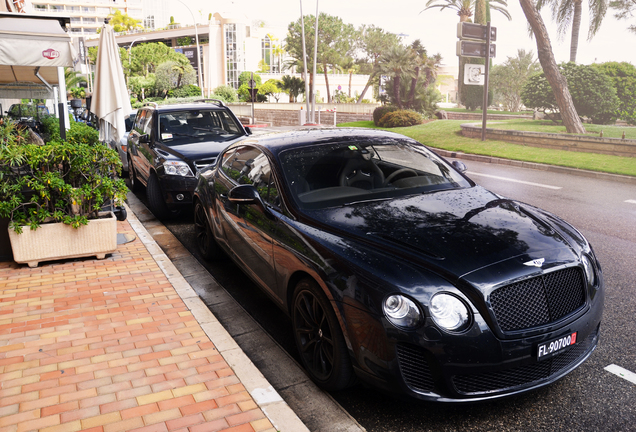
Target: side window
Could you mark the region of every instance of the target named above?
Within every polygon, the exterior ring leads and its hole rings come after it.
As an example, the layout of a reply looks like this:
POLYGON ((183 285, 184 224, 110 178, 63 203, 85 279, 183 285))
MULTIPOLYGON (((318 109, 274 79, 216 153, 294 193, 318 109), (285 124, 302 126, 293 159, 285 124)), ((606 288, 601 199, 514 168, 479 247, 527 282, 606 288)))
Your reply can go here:
POLYGON ((238 184, 250 184, 255 187, 264 201, 270 205, 278 206, 280 201, 279 198, 278 188, 275 182, 274 177, 271 173, 271 166, 266 155, 257 149, 249 147, 240 147, 229 150, 223 157, 221 168, 226 175, 238 184))
POLYGON ((134 123, 133 129, 140 134, 143 134, 143 126, 147 112, 147 110, 139 110, 135 120, 135 125, 134 123))
POLYGON ((149 110, 147 110, 144 118, 143 127, 142 125, 143 134, 151 134, 152 127, 152 123, 153 111, 149 110))

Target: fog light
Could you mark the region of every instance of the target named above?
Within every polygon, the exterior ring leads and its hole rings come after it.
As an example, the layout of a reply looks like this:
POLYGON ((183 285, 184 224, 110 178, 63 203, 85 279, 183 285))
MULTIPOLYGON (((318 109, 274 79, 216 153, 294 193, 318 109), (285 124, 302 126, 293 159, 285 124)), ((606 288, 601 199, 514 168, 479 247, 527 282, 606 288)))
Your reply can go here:
POLYGON ((178 201, 182 201, 184 199, 184 195, 182 194, 178 194, 177 193, 176 198, 178 201))

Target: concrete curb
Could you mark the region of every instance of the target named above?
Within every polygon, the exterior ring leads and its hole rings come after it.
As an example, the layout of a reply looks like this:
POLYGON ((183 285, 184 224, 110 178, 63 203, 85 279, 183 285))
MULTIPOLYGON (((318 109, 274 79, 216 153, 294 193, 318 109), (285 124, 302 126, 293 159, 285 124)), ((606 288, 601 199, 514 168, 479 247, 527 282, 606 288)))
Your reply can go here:
POLYGON ((166 276, 204 331, 255 401, 277 430, 284 432, 301 432, 309 430, 240 348, 229 334, 212 313, 162 250, 129 207, 126 205, 129 223, 162 271, 166 276))
POLYGON ((551 172, 574 175, 631 184, 636 184, 636 177, 601 172, 591 171, 545 164, 505 159, 488 156, 468 154, 461 152, 454 152, 430 147, 431 149, 444 158, 452 158, 475 161, 485 163, 490 163, 551 172))

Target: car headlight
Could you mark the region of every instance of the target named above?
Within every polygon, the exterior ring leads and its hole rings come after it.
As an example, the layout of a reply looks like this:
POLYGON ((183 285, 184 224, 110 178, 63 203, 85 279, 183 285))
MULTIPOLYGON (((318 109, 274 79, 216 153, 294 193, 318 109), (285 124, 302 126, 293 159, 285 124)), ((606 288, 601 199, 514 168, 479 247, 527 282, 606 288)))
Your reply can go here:
POLYGON ((189 177, 194 177, 193 173, 187 163, 180 161, 173 161, 171 162, 164 162, 163 166, 166 174, 171 175, 177 175, 186 177, 191 176, 189 177))
POLYGON ((384 300, 383 309, 385 314, 391 323, 399 327, 405 327, 410 328, 415 327, 421 322, 421 312, 413 300, 401 295, 391 295, 384 300))
POLYGON ((590 260, 587 255, 582 255, 582 259, 581 259, 584 269, 585 273, 588 283, 590 286, 594 286, 596 283, 596 277, 594 268, 591 261, 590 260))
POLYGON ((441 328, 452 331, 461 330, 469 323, 470 317, 468 309, 464 303, 456 297, 452 295, 444 293, 438 293, 431 298, 429 310, 434 321, 441 328))

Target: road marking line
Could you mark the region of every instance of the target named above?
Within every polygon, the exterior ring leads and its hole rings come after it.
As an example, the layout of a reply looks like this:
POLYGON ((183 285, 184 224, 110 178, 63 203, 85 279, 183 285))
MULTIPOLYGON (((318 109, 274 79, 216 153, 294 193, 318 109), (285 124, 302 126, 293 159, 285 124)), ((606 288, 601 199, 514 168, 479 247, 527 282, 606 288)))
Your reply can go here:
POLYGON ((501 180, 518 183, 534 186, 541 187, 549 189, 556 190, 562 189, 562 187, 559 187, 548 185, 524 181, 508 178, 479 173, 473 172, 467 172, 468 175, 474 175, 486 177, 501 180))
POLYGON ((607 371, 618 376, 627 380, 636 385, 636 374, 617 365, 611 364, 604 368, 607 371))
POLYGON ((636 204, 636 200, 626 200, 625 202, 627 203, 636 204))

